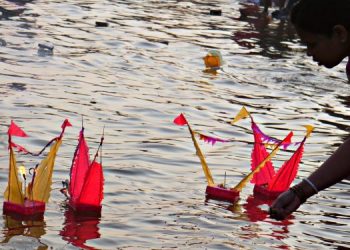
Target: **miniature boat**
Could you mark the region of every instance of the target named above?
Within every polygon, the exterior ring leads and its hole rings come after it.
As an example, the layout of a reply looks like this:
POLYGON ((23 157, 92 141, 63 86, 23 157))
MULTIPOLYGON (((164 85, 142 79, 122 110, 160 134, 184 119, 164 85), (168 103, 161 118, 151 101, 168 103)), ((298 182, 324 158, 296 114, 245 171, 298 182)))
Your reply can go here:
POLYGON ((9 172, 8 185, 4 194, 5 200, 3 204, 3 214, 13 214, 25 216, 38 215, 43 214, 45 210, 45 205, 49 198, 51 189, 52 176, 56 155, 61 144, 63 136, 66 126, 71 126, 68 120, 65 120, 61 127, 62 129, 61 134, 53 139, 37 154, 31 153, 21 146, 12 142, 12 136, 27 137, 26 133, 21 129, 12 121, 8 131, 9 150, 10 154, 9 163, 9 172), (26 178, 25 169, 22 165, 20 168, 20 175, 24 181, 24 186, 18 174, 19 171, 17 165, 16 157, 14 151, 14 147, 24 154, 29 154, 33 156, 40 156, 45 150, 45 149, 52 144, 52 145, 48 154, 35 168, 30 168, 33 170, 31 182, 26 187, 26 178))
POLYGON ((253 118, 244 106, 232 122, 233 123, 243 118, 250 117, 251 121, 251 125, 254 137, 254 146, 252 152, 251 170, 254 170, 261 161, 263 159, 268 155, 267 148, 278 143, 285 149, 289 148, 291 146, 297 146, 297 148, 292 155, 282 166, 276 173, 271 160, 267 161, 261 170, 253 176, 251 182, 255 184, 253 189, 254 195, 263 197, 264 198, 274 199, 278 197, 278 195, 282 193, 288 189, 298 173, 298 166, 302 158, 305 142, 312 132, 314 127, 310 125, 306 125, 306 134, 302 141, 294 143, 290 140, 293 134, 291 132, 290 138, 284 142, 275 138, 268 136, 262 132, 258 126, 254 121, 253 118))
POLYGON ((257 172, 261 170, 266 163, 276 154, 281 144, 286 142, 289 139, 290 135, 289 135, 274 148, 271 153, 266 155, 261 161, 255 169, 239 182, 235 187, 231 188, 226 188, 224 184, 215 184, 209 168, 205 160, 205 158, 201 150, 195 137, 196 134, 199 134, 200 138, 207 142, 214 144, 216 141, 223 142, 228 142, 232 140, 225 140, 217 138, 211 137, 205 135, 192 130, 190 125, 183 114, 181 114, 174 119, 174 123, 181 126, 187 125, 198 156, 200 160, 202 167, 204 173, 207 180, 206 194, 207 198, 226 201, 231 202, 236 202, 239 198, 240 192, 246 184, 257 172))
POLYGON ((203 171, 207 180, 206 195, 207 198, 231 202, 236 202, 239 198, 239 192, 230 188, 226 188, 224 184, 215 184, 210 170, 207 164, 204 156, 194 135, 199 134, 201 139, 205 141, 213 144, 218 141, 222 142, 226 142, 228 140, 224 140, 217 138, 207 136, 194 131, 192 129, 190 125, 183 114, 181 114, 174 119, 174 123, 181 126, 186 125, 188 128, 191 135, 192 140, 196 149, 196 151, 201 163, 203 171))
POLYGON ((79 136, 78 144, 75 151, 70 171, 70 180, 68 186, 69 206, 76 212, 87 214, 92 214, 100 215, 102 207, 101 203, 103 198, 103 181, 102 158, 102 154, 101 152, 100 162, 97 162, 98 153, 102 151, 103 137, 102 135, 99 146, 92 162, 90 162, 89 155, 89 149, 84 136, 84 127, 82 127, 79 136))
POLYGON ((3 210, 5 214, 11 213, 20 214, 26 216, 27 216, 35 214, 40 214, 45 212, 46 203, 44 202, 28 200, 26 199, 23 204, 17 204, 12 202, 6 201, 4 202, 3 206, 3 210))

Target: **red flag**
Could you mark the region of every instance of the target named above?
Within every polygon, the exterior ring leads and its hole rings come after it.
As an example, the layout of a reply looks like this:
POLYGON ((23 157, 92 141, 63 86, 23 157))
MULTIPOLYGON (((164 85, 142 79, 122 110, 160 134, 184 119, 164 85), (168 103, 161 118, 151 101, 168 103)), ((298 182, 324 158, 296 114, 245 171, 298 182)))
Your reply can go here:
POLYGON ((66 120, 62 123, 61 128, 64 129, 66 128, 64 127, 71 126, 72 126, 70 122, 69 123, 68 119, 64 119, 66 120))
POLYGON ((293 132, 290 132, 287 136, 283 141, 284 144, 291 144, 291 139, 293 135, 293 132))
POLYGON ((8 130, 8 135, 13 136, 24 137, 28 137, 28 135, 20 128, 11 120, 11 122, 10 126, 8 130))
POLYGON ((175 118, 173 122, 178 125, 182 126, 188 124, 186 119, 184 115, 181 113, 180 115, 175 118))
POLYGON ((17 148, 18 152, 22 152, 26 154, 30 152, 23 147, 19 145, 12 142, 10 144, 11 147, 17 148))

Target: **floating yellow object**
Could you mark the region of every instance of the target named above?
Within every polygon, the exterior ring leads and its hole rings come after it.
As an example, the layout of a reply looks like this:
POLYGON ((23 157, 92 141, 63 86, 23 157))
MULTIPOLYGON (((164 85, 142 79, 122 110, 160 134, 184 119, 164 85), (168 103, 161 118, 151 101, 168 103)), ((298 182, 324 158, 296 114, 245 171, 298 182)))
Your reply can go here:
POLYGON ((223 64, 223 60, 220 52, 216 50, 210 50, 207 55, 203 58, 206 68, 216 69, 220 68, 223 64))

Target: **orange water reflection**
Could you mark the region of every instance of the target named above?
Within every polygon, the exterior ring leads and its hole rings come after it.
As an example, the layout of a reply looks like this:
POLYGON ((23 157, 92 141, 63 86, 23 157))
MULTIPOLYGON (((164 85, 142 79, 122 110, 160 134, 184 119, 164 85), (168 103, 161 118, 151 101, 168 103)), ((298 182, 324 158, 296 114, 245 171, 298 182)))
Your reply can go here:
POLYGON ((42 216, 37 218, 30 218, 32 219, 25 218, 13 217, 9 215, 3 215, 3 219, 5 223, 4 234, 5 238, 3 239, 1 243, 8 243, 12 237, 16 236, 20 236, 20 235, 33 238, 38 239, 40 246, 37 247, 38 250, 48 249, 48 247, 40 241, 41 236, 46 235, 46 225, 45 221, 42 216))

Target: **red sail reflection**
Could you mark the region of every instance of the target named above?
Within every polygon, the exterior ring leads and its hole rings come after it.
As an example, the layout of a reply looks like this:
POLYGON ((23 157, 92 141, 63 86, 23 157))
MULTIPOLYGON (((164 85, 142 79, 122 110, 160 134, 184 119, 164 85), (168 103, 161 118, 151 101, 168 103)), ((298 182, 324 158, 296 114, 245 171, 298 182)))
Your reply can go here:
POLYGON ((86 242, 89 240, 100 238, 99 228, 98 225, 100 221, 100 217, 83 215, 80 215, 74 212, 74 210, 68 207, 65 213, 65 217, 64 228, 60 232, 60 234, 64 240, 68 242, 77 247, 84 249, 95 249, 95 248, 87 245, 86 242))

